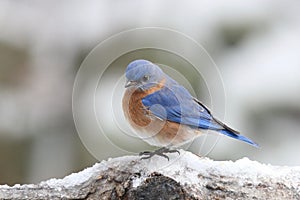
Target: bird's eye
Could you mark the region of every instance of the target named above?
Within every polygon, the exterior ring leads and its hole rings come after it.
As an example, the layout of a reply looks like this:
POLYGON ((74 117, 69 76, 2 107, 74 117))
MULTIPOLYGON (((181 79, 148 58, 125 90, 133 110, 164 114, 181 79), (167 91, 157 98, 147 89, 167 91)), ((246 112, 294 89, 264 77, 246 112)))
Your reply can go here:
POLYGON ((144 76, 143 76, 142 80, 145 82, 149 80, 150 76, 146 75, 144 76))

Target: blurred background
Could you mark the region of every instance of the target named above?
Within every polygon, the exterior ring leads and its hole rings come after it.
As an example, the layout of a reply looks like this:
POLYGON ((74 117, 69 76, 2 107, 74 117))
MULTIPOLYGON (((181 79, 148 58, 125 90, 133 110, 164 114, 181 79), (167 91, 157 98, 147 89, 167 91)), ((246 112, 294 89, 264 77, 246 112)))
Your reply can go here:
MULTIPOLYGON (((222 137, 208 157, 218 160, 230 159, 234 160, 246 156, 253 160, 274 165, 300 165, 298 154, 300 150, 300 38, 300 2, 293 0, 276 1, 270 0, 239 1, 235 0, 223 1, 190 1, 186 2, 166 1, 74 1, 64 0, 59 3, 50 0, 42 1, 31 0, 23 1, 1 0, 0 5, 0 184, 35 183, 53 177, 59 178, 92 165, 99 160, 130 153, 120 153, 99 140, 98 152, 103 152, 97 159, 86 149, 76 131, 72 110, 72 92, 76 74, 84 59, 96 45, 109 37, 122 31, 140 27, 163 27, 179 31, 191 37, 204 47, 217 65, 223 80, 226 98, 220 98, 219 102, 224 105, 224 110, 212 110, 225 122, 260 144, 261 148, 257 149, 237 141, 222 137)), ((126 66, 131 60, 141 57, 157 62, 167 63, 183 73, 188 63, 161 52, 149 50, 128 53, 118 60, 107 70, 106 78, 113 80, 124 72, 126 66)), ((187 71, 184 75, 195 90, 199 99, 209 105, 209 95, 203 81, 194 77, 193 72, 187 71)), ((131 143, 130 152, 150 148, 145 143, 131 143)), ((106 124, 113 132, 117 134, 114 124, 106 124)), ((83 86, 81 98, 85 98, 83 86)), ((214 80, 214 76, 205 78, 214 80)), ((121 147, 123 141, 117 142, 121 147)), ((157 41, 162 38, 152 38, 157 41)), ((122 114, 120 110, 116 113, 122 114)))

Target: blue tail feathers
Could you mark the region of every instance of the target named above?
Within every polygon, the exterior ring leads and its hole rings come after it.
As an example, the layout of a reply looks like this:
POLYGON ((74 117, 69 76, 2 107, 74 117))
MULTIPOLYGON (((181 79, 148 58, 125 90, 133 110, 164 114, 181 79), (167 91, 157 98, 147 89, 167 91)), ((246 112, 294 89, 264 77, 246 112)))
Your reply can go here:
POLYGON ((238 134, 226 129, 222 129, 222 130, 217 131, 227 136, 234 138, 238 140, 243 141, 255 147, 259 147, 259 145, 258 144, 254 142, 250 139, 242 135, 238 134))

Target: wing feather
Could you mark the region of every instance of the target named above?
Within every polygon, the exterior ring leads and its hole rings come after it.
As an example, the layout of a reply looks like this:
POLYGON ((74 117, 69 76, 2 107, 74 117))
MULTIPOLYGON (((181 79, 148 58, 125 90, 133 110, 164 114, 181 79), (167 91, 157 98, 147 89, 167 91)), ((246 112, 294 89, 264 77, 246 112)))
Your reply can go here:
POLYGON ((170 121, 187 125, 196 128, 206 129, 219 130, 224 129, 212 116, 208 108, 201 103, 193 97, 190 94, 185 88, 179 85, 173 85, 171 88, 165 87, 143 98, 142 101, 143 105, 155 116, 158 118, 170 121))

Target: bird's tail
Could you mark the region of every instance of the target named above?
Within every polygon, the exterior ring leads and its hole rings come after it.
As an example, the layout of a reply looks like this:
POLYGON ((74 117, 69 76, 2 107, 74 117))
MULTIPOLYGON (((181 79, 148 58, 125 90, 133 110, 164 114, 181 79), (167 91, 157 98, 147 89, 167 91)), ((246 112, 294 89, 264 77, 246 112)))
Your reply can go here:
POLYGON ((258 148, 259 146, 259 145, 250 139, 242 135, 237 131, 231 128, 217 119, 215 118, 214 117, 214 121, 220 125, 223 129, 216 130, 220 133, 230 137, 247 143, 253 146, 258 148))
POLYGON ((225 135, 233 138, 239 140, 243 141, 255 147, 259 147, 259 145, 250 139, 244 136, 227 129, 221 129, 223 130, 219 130, 217 131, 225 135))

